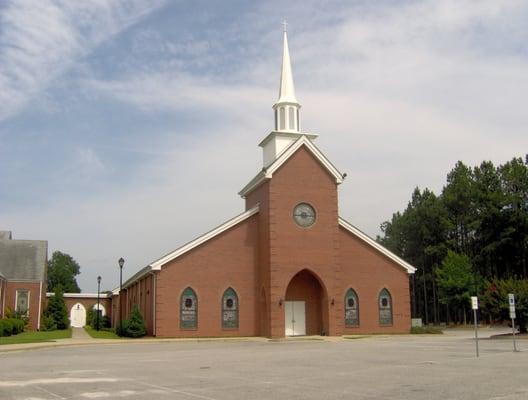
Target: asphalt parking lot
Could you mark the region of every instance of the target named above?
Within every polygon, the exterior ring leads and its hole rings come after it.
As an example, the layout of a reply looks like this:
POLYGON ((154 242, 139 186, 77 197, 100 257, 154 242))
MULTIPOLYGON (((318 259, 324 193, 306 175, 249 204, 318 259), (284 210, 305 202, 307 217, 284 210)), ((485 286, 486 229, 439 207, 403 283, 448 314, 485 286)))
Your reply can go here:
POLYGON ((101 399, 203 399, 207 400, 248 399, 483 399, 506 400, 528 399, 528 345, 528 341, 522 340, 519 344, 521 352, 513 353, 511 340, 481 340, 480 345, 480 358, 476 359, 471 330, 439 335, 427 335, 375 336, 363 339, 326 341, 316 340, 302 340, 271 342, 259 341, 146 343, 79 346, 16 352, 0 353, 0 400, 101 399))

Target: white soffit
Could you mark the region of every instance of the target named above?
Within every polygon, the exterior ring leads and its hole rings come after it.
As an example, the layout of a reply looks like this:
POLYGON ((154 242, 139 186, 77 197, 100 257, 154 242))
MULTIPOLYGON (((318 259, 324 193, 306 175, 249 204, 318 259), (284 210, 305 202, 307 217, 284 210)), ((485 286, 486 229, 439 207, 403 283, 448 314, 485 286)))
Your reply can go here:
POLYGON ((339 171, 324 155, 313 143, 307 136, 303 135, 284 150, 270 166, 264 169, 243 188, 239 193, 240 197, 244 197, 261 184, 264 180, 272 178, 273 173, 285 163, 300 147, 304 145, 330 173, 334 177, 337 184, 341 184, 345 178, 343 176, 339 171))
POLYGON ((339 216, 339 225, 341 226, 351 233, 395 262, 407 270, 408 273, 411 274, 415 273, 416 268, 411 265, 387 249, 358 229, 345 220, 339 216))
POLYGON ((210 231, 177 249, 154 262, 149 265, 152 270, 160 270, 162 266, 189 251, 213 238, 252 216, 260 211, 258 203, 256 206, 248 210, 229 220, 223 224, 210 231))

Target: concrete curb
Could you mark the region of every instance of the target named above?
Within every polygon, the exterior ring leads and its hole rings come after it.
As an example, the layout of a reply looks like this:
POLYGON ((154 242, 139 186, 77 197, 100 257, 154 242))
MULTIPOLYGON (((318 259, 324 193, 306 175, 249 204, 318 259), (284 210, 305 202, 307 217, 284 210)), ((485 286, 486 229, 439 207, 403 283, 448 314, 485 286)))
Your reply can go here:
POLYGON ((332 342, 346 340, 342 337, 316 337, 308 336, 306 337, 298 337, 274 339, 263 337, 222 337, 200 338, 149 338, 127 339, 98 339, 94 338, 86 339, 58 339, 54 341, 4 345, 0 345, 0 354, 9 352, 33 350, 64 347, 85 346, 94 345, 145 344, 172 343, 199 342, 246 342, 277 343, 306 342, 314 341, 317 342, 332 342))
POLYGON ((0 354, 8 352, 32 350, 63 347, 98 345, 131 344, 169 343, 200 342, 236 342, 247 341, 266 342, 270 339, 259 337, 226 337, 222 338, 155 338, 123 339, 97 339, 93 338, 89 339, 57 339, 56 341, 16 344, 0 345, 0 354))

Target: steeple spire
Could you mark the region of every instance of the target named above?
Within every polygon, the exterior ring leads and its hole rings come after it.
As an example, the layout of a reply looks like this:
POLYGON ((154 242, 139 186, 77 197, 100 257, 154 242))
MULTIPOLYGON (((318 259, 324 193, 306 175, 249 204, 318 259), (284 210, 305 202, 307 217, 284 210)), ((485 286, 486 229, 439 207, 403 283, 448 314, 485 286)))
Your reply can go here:
POLYGON ((283 41, 283 53, 281 75, 279 93, 279 98, 273 107, 275 111, 275 130, 282 132, 300 132, 299 110, 301 106, 296 99, 292 72, 286 28, 287 24, 285 20, 284 24, 283 41))
POLYGON ((295 96, 295 92, 293 79, 291 65, 288 43, 286 25, 288 24, 284 21, 283 46, 283 54, 281 74, 281 79, 279 93, 279 98, 277 103, 287 102, 294 103, 298 103, 298 102, 295 96))

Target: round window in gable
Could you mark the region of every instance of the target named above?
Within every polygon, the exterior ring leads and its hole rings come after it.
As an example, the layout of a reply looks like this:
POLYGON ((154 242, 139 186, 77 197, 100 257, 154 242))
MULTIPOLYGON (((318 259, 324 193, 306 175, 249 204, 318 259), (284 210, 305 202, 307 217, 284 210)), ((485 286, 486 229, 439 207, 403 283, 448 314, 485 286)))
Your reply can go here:
POLYGON ((293 216, 294 220, 298 226, 306 228, 314 224, 316 217, 315 209, 311 205, 307 203, 300 203, 294 208, 293 212, 293 216))

